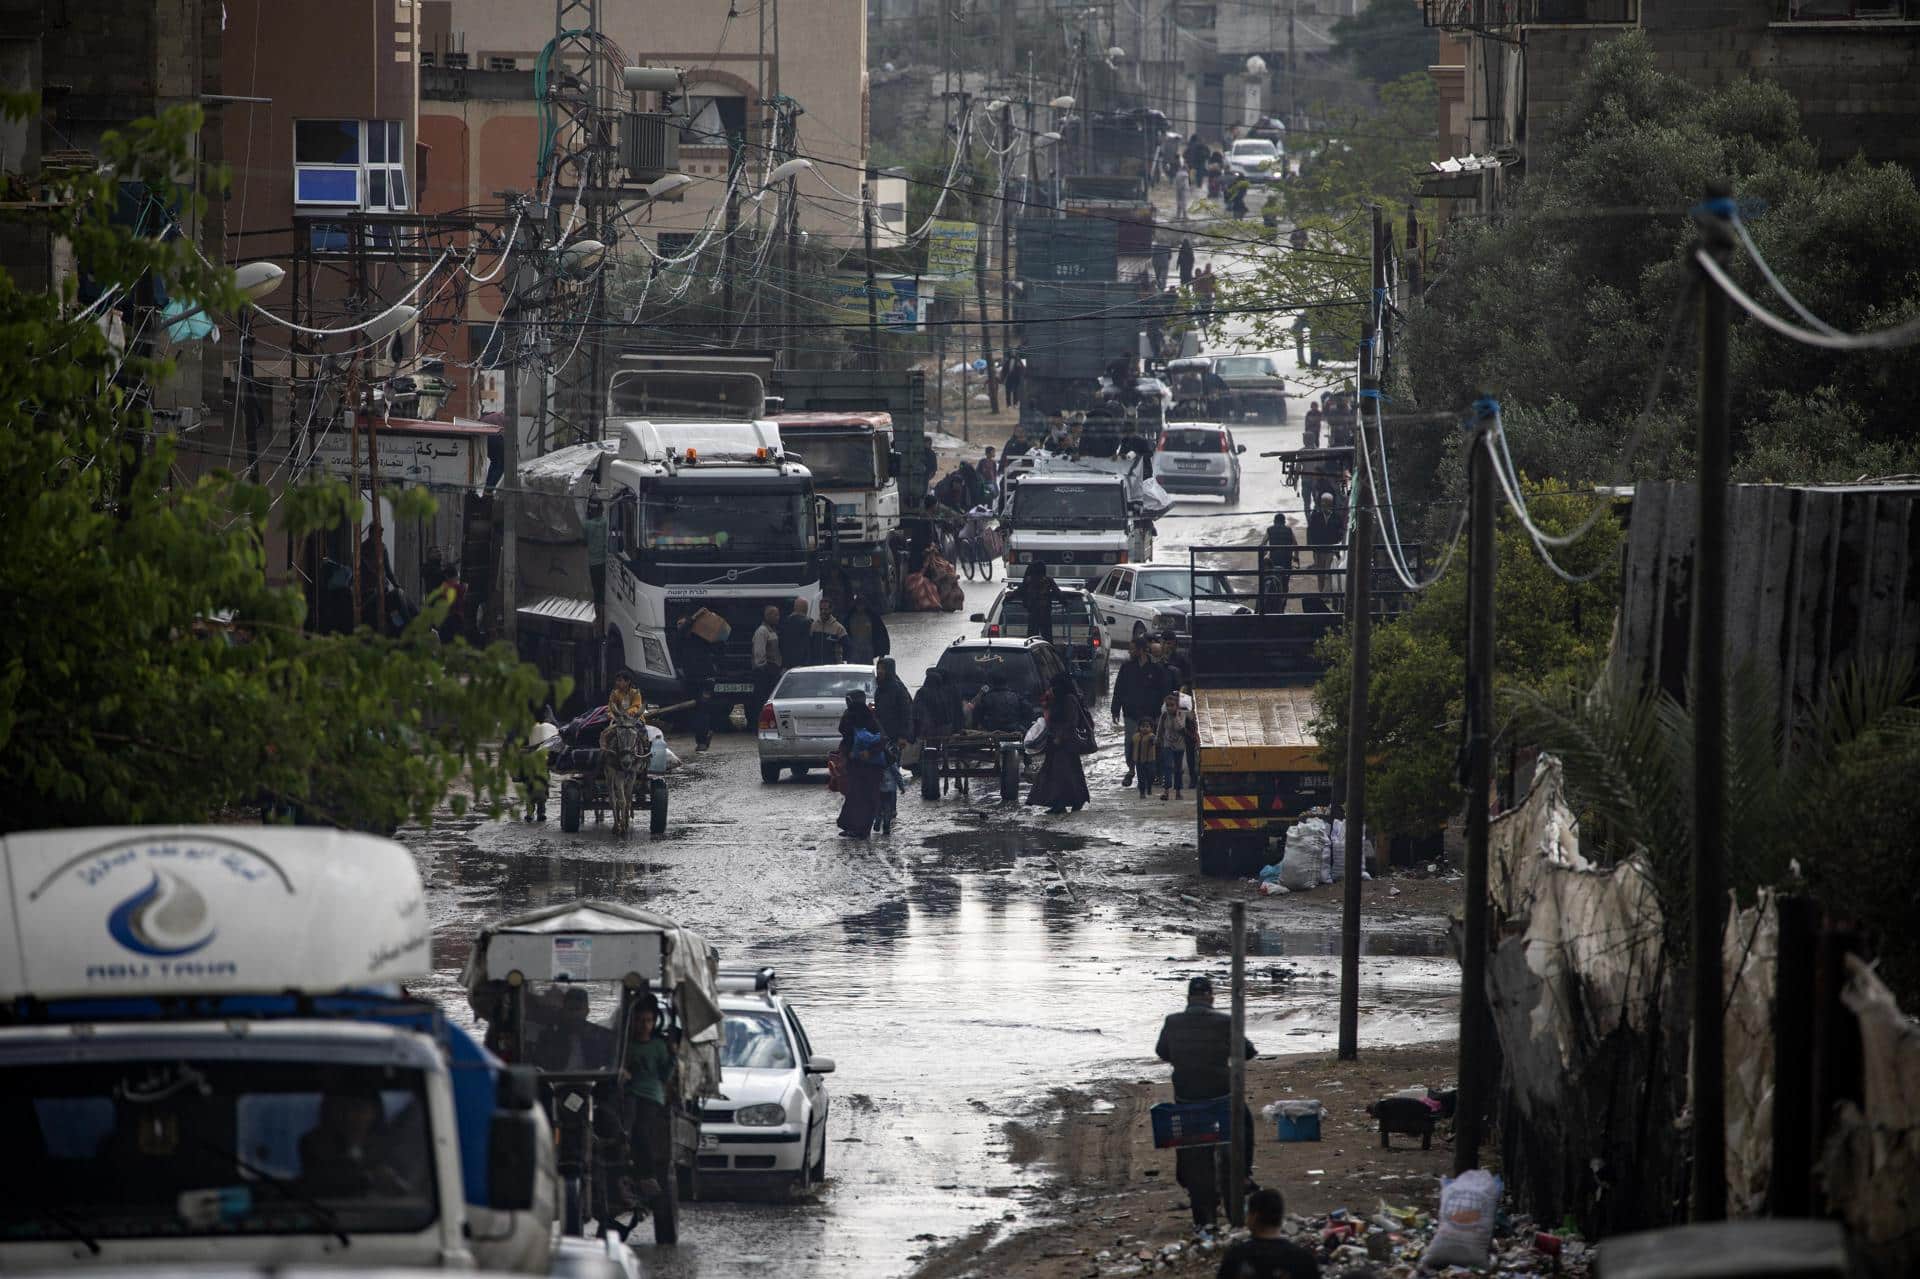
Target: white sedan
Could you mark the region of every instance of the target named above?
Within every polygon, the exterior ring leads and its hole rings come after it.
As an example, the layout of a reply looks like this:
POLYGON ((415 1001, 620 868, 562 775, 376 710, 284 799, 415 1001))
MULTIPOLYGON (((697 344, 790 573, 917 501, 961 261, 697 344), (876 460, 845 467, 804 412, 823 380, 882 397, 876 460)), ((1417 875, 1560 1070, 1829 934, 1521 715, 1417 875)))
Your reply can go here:
POLYGON ((1110 646, 1130 648, 1143 639, 1168 631, 1184 637, 1189 629, 1188 616, 1195 609, 1208 613, 1246 613, 1252 610, 1234 598, 1247 592, 1235 588, 1227 574, 1205 570, 1195 573, 1187 565, 1149 564, 1123 566, 1109 571, 1092 586, 1090 593, 1110 646))
POLYGON ((816 1055, 796 1012, 777 992, 777 978, 773 970, 721 970, 718 981, 722 1014, 721 1095, 703 1103, 698 1166, 702 1174, 788 1181, 802 1191, 826 1176, 829 1099, 825 1076, 835 1071, 833 1060, 816 1055))
POLYGON ((846 709, 845 696, 857 688, 872 698, 876 680, 872 664, 835 664, 794 668, 785 672, 770 694, 757 722, 757 742, 763 783, 777 783, 784 768, 800 779, 813 767, 825 767, 829 756, 840 745, 839 722, 846 709))

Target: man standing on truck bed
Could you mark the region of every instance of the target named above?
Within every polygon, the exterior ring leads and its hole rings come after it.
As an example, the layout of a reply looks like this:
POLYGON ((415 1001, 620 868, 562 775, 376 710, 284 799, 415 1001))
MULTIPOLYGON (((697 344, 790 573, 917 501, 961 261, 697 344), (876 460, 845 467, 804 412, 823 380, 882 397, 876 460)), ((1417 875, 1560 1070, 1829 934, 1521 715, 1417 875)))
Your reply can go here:
POLYGON ((1036 560, 1030 564, 1017 592, 1028 616, 1028 635, 1052 643, 1052 619, 1053 601, 1060 596, 1060 589, 1050 576, 1045 561, 1036 560))

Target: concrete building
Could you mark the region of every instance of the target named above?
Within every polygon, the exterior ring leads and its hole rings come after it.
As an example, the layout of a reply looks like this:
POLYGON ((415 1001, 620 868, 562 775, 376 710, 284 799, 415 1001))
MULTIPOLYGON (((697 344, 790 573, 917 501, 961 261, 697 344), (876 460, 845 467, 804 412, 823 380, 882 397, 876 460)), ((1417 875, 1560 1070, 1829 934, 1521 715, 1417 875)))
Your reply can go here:
POLYGON ((1644 32, 1662 69, 1705 88, 1752 76, 1780 83, 1799 103, 1805 128, 1831 164, 1855 155, 1920 167, 1920 0, 1505 0, 1416 0, 1429 22, 1455 35, 1434 75, 1442 97, 1443 129, 1458 155, 1498 155, 1504 164, 1481 173, 1473 203, 1484 210, 1499 201, 1502 184, 1542 158, 1542 149, 1593 47, 1633 29, 1644 32))

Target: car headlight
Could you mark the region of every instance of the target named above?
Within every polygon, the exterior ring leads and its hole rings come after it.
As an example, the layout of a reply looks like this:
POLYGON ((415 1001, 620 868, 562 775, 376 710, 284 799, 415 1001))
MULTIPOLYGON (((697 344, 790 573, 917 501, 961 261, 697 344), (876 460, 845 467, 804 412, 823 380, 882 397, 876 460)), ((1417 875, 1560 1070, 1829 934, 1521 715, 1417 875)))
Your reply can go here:
POLYGON ((1183 619, 1178 614, 1167 612, 1160 612, 1155 615, 1154 621, 1156 630, 1163 631, 1178 629, 1183 619))
POLYGON ((783 1105, 776 1103, 770 1103, 743 1107, 734 1113, 734 1123, 744 1126, 777 1126, 786 1123, 786 1112, 783 1105))
POLYGON ((660 640, 649 633, 641 637, 643 661, 647 669, 664 673, 669 671, 664 648, 660 640))

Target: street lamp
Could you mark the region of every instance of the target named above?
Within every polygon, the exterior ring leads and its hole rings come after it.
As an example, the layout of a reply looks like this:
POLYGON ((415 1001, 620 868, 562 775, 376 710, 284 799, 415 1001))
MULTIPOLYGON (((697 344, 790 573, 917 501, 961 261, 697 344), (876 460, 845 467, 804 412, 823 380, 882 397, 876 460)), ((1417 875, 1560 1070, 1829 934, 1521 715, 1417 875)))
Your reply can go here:
POLYGON ((363 331, 370 342, 380 342, 391 337, 412 325, 419 313, 419 308, 405 304, 394 307, 368 321, 363 327, 363 331))
POLYGON ((645 185, 640 189, 651 199, 657 200, 692 183, 693 178, 687 174, 675 172, 667 174, 645 185))
POLYGON ((284 279, 286 272, 273 262, 260 261, 243 264, 234 271, 234 282, 239 292, 249 301, 258 301, 275 292, 284 279))
POLYGON ((1061 95, 1052 99, 1049 104, 1052 108, 1062 110, 1070 110, 1076 105, 1076 99, 1070 95, 1061 95))
POLYGON ((814 167, 813 161, 805 158, 794 158, 777 165, 769 174, 765 186, 769 187, 795 176, 804 171, 811 171, 814 167))
POLYGON ((600 262, 606 251, 605 243, 594 239, 587 238, 574 241, 560 251, 564 270, 570 275, 577 277, 584 275, 600 262))

